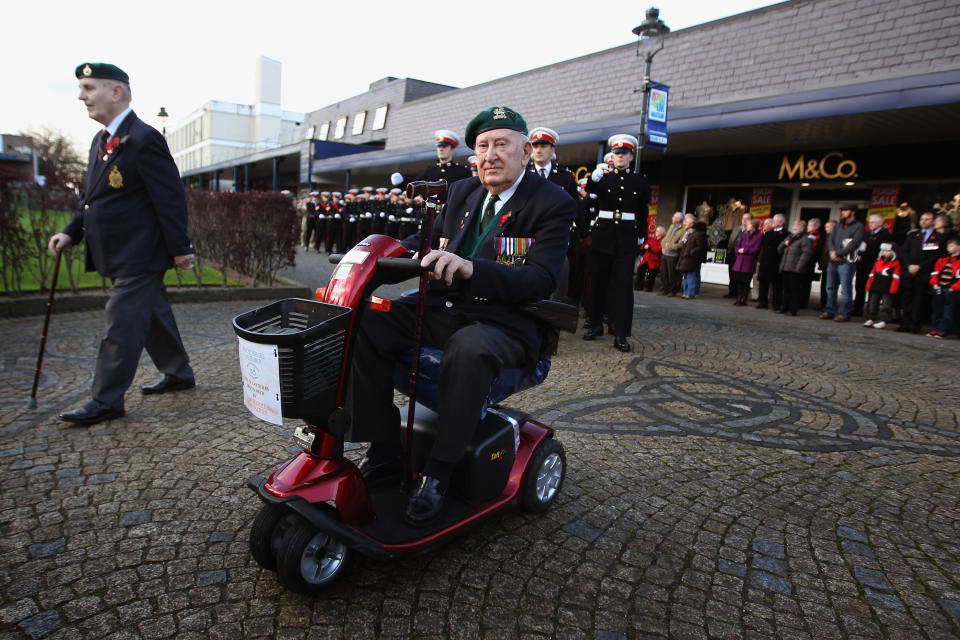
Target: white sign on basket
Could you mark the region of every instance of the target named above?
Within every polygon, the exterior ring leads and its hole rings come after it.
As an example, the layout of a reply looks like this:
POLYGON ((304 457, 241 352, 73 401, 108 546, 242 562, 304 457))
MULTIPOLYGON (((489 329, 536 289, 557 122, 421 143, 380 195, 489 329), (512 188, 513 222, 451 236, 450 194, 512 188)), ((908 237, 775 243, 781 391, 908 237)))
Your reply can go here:
POLYGON ((247 408, 257 417, 273 424, 282 425, 281 399, 279 365, 277 346, 250 342, 238 337, 239 345, 239 355, 243 384, 244 402, 247 408))

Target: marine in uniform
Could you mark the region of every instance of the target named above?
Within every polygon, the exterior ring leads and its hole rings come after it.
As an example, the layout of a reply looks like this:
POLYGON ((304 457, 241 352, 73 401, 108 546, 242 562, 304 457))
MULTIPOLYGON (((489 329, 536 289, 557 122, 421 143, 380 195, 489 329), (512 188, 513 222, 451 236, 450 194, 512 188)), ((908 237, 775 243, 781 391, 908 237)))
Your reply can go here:
POLYGON ((454 151, 461 141, 460 137, 456 132, 445 129, 435 131, 436 149, 438 158, 437 162, 426 167, 421 173, 414 177, 408 177, 398 172, 391 174, 391 181, 393 185, 403 187, 411 181, 432 181, 445 180, 449 185, 459 180, 471 177, 471 171, 466 167, 452 161, 454 151))
POLYGON ((63 231, 52 236, 47 247, 56 254, 85 239, 86 268, 113 280, 105 310, 107 327, 98 352, 90 400, 78 409, 60 414, 62 421, 89 425, 124 416, 124 394, 133 382, 144 347, 164 378, 140 390, 146 394, 157 394, 194 388, 195 381, 164 286, 164 273, 172 267, 191 269, 195 258, 187 228, 188 213, 183 185, 163 135, 139 119, 130 108, 131 97, 128 74, 110 63, 84 63, 75 68, 81 98, 91 118, 104 126, 91 143, 84 198, 63 231))
POLYGON ((631 333, 633 314, 633 274, 639 240, 645 236, 650 190, 646 176, 632 172, 631 166, 638 143, 636 137, 626 134, 617 134, 608 139, 612 151, 614 168, 608 171, 601 164, 594 170, 585 190, 597 196, 597 216, 592 225, 589 265, 591 286, 590 327, 582 337, 586 340, 593 340, 603 334, 602 313, 608 309, 614 334, 614 347, 623 353, 632 350, 627 338, 631 333))
POLYGON ((314 237, 317 237, 316 246, 319 247, 319 235, 317 235, 317 218, 319 211, 319 192, 314 191, 310 193, 309 199, 305 204, 306 218, 305 242, 303 245, 307 250, 315 244, 314 237))
MULTIPOLYGON (((545 127, 536 127, 529 132, 533 151, 527 168, 560 187, 565 191, 576 201, 579 197, 576 181, 571 171, 565 166, 556 163, 556 147, 559 142, 559 136, 556 131, 545 127)), ((572 266, 576 258, 576 248, 572 240, 568 245, 567 259, 564 264, 554 297, 563 301, 572 300, 569 294, 572 266)), ((576 234, 576 226, 574 222, 571 226, 571 241, 576 234)))

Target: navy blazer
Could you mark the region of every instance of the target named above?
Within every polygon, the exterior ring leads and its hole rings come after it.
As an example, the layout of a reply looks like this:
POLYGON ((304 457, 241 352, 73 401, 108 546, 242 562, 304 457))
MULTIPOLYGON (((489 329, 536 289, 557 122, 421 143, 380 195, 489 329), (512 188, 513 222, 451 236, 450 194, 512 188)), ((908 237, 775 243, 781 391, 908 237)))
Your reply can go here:
MULTIPOLYGON (((512 197, 503 204, 490 233, 486 236, 473 260, 473 277, 468 280, 459 280, 449 287, 441 281, 431 281, 428 287, 426 304, 433 306, 443 305, 452 313, 464 315, 468 320, 494 325, 525 346, 528 365, 534 365, 540 356, 542 329, 531 315, 523 311, 523 306, 549 297, 556 287, 567 250, 570 226, 576 215, 576 202, 562 190, 537 174, 524 170, 521 181, 512 197), (497 261, 500 238, 533 240, 523 257, 508 264, 497 261)), ((434 245, 454 253, 458 252, 473 216, 480 215, 487 192, 476 176, 450 184, 445 206, 435 224, 434 245)), ((404 240, 405 247, 419 250, 420 235, 414 235, 404 240)))
POLYGON ((121 142, 106 161, 96 158, 100 150, 100 132, 95 136, 90 149, 85 195, 73 217, 63 231, 76 243, 86 239, 86 269, 111 278, 165 271, 173 265, 172 257, 194 253, 187 231, 187 208, 185 194, 178 171, 163 137, 157 130, 143 122, 131 111, 118 128, 116 136, 121 142))

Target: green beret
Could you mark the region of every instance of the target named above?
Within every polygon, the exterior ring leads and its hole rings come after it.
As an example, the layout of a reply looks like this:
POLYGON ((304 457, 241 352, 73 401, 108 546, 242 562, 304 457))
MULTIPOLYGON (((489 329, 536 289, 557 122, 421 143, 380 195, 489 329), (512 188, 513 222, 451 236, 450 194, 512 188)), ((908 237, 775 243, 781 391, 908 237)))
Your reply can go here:
POLYGON ((82 63, 76 67, 75 74, 78 79, 91 78, 99 78, 112 80, 129 83, 129 78, 128 74, 113 64, 105 63, 82 63))
POLYGON ((495 129, 510 129, 524 134, 528 133, 527 125, 523 117, 511 108, 504 106, 493 106, 481 112, 468 123, 465 133, 465 141, 468 147, 473 148, 478 134, 495 129))

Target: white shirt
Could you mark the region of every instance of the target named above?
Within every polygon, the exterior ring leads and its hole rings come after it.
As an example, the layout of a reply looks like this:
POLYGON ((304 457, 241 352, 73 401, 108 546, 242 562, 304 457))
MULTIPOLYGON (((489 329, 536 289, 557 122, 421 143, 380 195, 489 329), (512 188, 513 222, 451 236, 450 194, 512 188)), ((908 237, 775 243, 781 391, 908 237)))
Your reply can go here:
POLYGON ((539 166, 534 163, 535 169, 537 174, 541 175, 543 177, 547 177, 550 175, 552 168, 552 162, 549 162, 548 164, 542 167, 539 166))
MULTIPOLYGON (((498 195, 499 199, 495 202, 494 207, 495 214, 498 214, 505 203, 510 199, 517 189, 519 184, 521 181, 525 172, 522 172, 519 178, 514 182, 512 186, 498 195)), ((484 200, 481 212, 485 211, 487 205, 493 194, 488 193, 484 200)))
POLYGON ((126 116, 133 110, 129 106, 115 117, 106 128, 111 138, 116 135, 116 133, 120 125, 123 121, 126 116))

